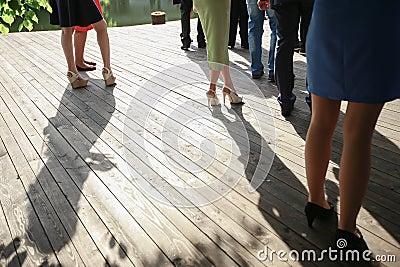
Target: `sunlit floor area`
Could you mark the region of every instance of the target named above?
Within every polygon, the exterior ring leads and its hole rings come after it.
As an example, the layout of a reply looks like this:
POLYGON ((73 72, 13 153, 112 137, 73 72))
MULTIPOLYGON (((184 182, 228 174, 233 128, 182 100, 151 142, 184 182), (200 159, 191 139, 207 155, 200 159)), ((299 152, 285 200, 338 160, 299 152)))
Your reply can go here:
MULTIPOLYGON (((310 112, 305 100, 306 57, 295 53, 294 60, 296 104, 291 116, 285 119, 280 113, 277 88, 264 77, 258 80, 251 80, 249 51, 241 48, 239 39, 235 48, 229 51, 234 82, 243 98, 244 105, 224 105, 219 83, 218 90, 220 105, 209 107, 205 93, 208 89, 207 78, 206 49, 198 49, 196 40, 189 51, 180 50, 180 21, 165 24, 109 28, 112 67, 117 80, 115 87, 105 87, 101 74, 102 62, 94 31, 89 32, 85 53, 86 60, 97 62, 97 70, 81 74, 91 80, 86 88, 73 90, 66 77, 67 68, 60 42, 61 31, 14 33, 0 38, 0 266, 227 266, 337 266, 343 264, 318 257, 322 250, 333 245, 338 216, 326 222, 316 221, 312 229, 307 226, 304 210, 307 199, 307 187, 304 164, 304 148, 310 112), (315 250, 317 258, 301 257, 304 250, 315 250)), ((373 140, 371 181, 357 223, 376 260, 372 266, 398 266, 400 259, 400 100, 386 104, 378 122, 373 140)), ((326 184, 327 197, 339 212, 338 174, 342 144, 342 119, 347 105, 343 102, 339 125, 335 132, 326 184)), ((266 66, 269 47, 269 28, 266 20, 263 44, 263 58, 266 66)), ((192 29, 196 29, 196 21, 192 20, 192 29)))

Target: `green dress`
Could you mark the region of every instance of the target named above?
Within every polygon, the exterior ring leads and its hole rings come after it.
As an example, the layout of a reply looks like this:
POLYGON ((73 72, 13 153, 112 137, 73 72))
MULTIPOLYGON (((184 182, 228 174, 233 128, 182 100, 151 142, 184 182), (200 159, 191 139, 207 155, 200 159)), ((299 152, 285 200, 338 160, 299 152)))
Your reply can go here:
POLYGON ((222 70, 224 66, 229 65, 228 47, 230 16, 230 10, 231 0, 194 0, 194 6, 198 14, 202 24, 207 43, 207 52, 209 65, 211 70, 222 70))

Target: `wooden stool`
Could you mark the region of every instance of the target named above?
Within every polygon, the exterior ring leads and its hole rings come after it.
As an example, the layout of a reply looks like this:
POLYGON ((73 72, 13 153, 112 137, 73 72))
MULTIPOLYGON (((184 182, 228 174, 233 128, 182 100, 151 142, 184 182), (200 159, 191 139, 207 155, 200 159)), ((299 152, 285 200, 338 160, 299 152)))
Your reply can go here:
POLYGON ((152 25, 163 24, 165 24, 165 14, 167 13, 160 11, 156 11, 151 13, 152 21, 152 25))

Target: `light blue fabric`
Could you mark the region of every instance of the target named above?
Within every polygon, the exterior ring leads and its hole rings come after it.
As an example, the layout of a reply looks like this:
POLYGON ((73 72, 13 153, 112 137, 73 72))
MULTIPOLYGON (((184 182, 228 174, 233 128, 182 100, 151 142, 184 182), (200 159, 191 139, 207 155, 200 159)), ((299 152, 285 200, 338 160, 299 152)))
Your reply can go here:
POLYGON ((251 59, 251 70, 252 74, 261 74, 264 70, 264 66, 262 62, 262 36, 264 32, 263 25, 264 27, 265 14, 267 14, 269 21, 269 25, 271 30, 270 47, 268 58, 268 63, 269 75, 272 76, 274 75, 274 71, 275 51, 277 38, 276 31, 276 19, 274 15, 274 11, 270 9, 266 13, 258 8, 257 0, 247 0, 247 4, 249 17, 249 47, 251 59))

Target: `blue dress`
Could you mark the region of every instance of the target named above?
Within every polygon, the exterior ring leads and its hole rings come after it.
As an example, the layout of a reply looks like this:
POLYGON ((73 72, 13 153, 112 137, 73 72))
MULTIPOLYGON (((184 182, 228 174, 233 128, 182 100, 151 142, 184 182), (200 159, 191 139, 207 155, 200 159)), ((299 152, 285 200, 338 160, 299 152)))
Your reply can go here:
POLYGON ((62 27, 67 27, 78 26, 85 27, 92 24, 97 22, 103 19, 102 15, 98 8, 93 0, 50 0, 50 4, 53 10, 50 16, 50 24, 55 25, 59 25, 62 27))
POLYGON ((309 91, 315 95, 335 100, 345 100, 353 102, 370 103, 381 103, 390 101, 400 97, 400 0, 387 0, 383 1, 369 0, 346 0, 342 1, 322 0, 316 0, 307 39, 307 74, 309 91))

